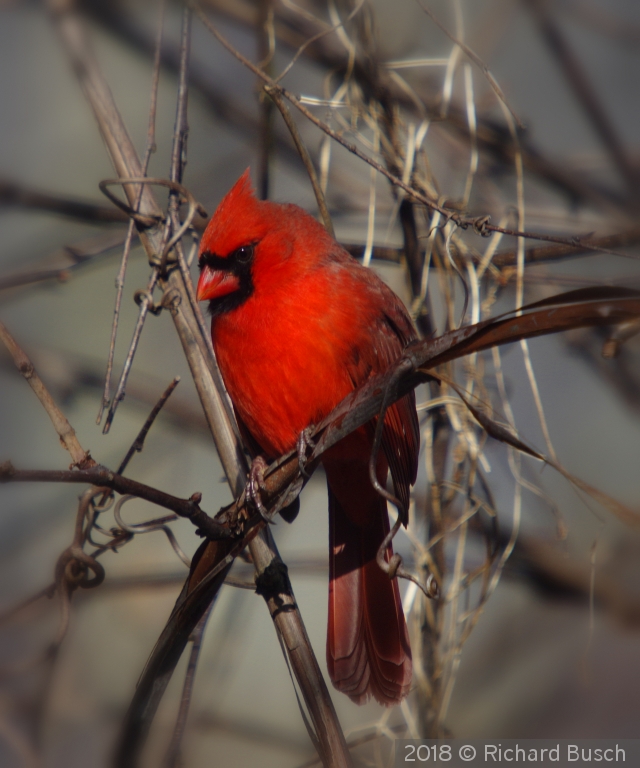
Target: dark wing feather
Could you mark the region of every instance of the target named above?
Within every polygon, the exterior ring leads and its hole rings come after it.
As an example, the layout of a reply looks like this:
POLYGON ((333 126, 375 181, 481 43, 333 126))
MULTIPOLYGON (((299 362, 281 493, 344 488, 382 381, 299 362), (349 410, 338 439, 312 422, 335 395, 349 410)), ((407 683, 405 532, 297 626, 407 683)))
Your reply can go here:
MULTIPOLYGON (((359 386, 373 374, 386 371, 401 355, 407 344, 416 339, 417 334, 405 307, 395 293, 372 272, 366 271, 366 289, 374 295, 378 306, 383 308, 376 320, 376 325, 371 334, 374 344, 365 349, 354 349, 350 374, 355 387, 359 386)), ((415 401, 415 393, 411 392, 391 406, 386 412, 382 440, 382 447, 390 469, 396 494, 408 511, 410 487, 416 481, 420 440, 419 427, 415 401)))
MULTIPOLYGON (((396 494, 402 502, 406 513, 408 513, 410 488, 416 480, 420 439, 418 419, 416 410, 415 393, 411 393, 395 403, 387 410, 383 428, 382 445, 391 473, 396 494)), ((386 354, 378 353, 379 358, 386 358, 384 370, 398 358, 406 345, 416 337, 412 326, 404 308, 400 304, 400 319, 404 321, 402 325, 385 313, 384 321, 386 326, 385 332, 381 336, 385 340, 386 354), (408 338, 407 330, 412 333, 408 338)))

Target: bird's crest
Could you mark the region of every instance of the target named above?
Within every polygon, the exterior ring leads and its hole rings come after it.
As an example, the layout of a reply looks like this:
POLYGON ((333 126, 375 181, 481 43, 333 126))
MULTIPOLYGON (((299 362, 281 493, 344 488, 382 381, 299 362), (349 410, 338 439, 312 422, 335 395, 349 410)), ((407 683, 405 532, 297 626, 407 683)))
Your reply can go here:
POLYGON ((207 252, 224 257, 240 246, 260 240, 268 229, 268 220, 264 213, 265 203, 255 197, 250 176, 250 171, 248 167, 223 199, 208 224, 202 239, 201 252, 207 252))

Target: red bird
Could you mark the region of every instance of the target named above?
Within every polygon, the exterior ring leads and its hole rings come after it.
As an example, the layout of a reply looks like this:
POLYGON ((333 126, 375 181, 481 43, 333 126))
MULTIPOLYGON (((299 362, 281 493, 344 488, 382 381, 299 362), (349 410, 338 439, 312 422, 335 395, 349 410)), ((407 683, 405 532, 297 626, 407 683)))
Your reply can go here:
MULTIPOLYGON (((198 300, 209 300, 212 339, 220 370, 239 420, 269 460, 293 449, 303 429, 319 422, 347 395, 374 374, 385 371, 417 335, 403 303, 374 272, 357 263, 316 220, 296 205, 259 201, 253 194, 248 169, 224 198, 207 227, 201 242, 198 300)), ((412 676, 411 651, 398 586, 376 563, 376 553, 389 529, 386 501, 372 488, 368 468, 375 424, 370 422, 339 442, 322 456, 328 484, 330 531, 330 569, 327 662, 332 684, 360 704, 371 696, 384 705, 398 704, 408 693, 412 676)), ((396 494, 408 508, 409 490, 416 477, 419 446, 419 430, 413 392, 387 410, 376 474, 383 487, 390 467, 396 494)))

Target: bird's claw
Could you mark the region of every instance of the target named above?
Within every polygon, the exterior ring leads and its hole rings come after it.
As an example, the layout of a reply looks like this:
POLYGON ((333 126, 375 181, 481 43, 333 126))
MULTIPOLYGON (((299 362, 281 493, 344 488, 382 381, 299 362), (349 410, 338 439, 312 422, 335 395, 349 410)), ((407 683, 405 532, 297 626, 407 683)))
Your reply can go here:
POLYGON ((246 487, 245 494, 255 508, 266 522, 274 524, 274 522, 270 517, 267 510, 263 504, 260 493, 267 490, 264 481, 264 474, 268 466, 265 460, 262 456, 257 456, 252 462, 246 487))
POLYGON ((296 445, 299 469, 301 474, 308 480, 310 476, 305 469, 306 459, 306 453, 308 448, 315 449, 315 443, 311 438, 313 427, 310 426, 301 431, 298 437, 296 445))

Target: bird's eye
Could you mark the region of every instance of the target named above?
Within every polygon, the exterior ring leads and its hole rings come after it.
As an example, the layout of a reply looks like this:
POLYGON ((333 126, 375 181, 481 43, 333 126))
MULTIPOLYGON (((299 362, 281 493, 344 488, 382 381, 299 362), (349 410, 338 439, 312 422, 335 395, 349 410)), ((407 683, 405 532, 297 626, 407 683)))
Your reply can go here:
POLYGON ((232 255, 234 259, 242 264, 247 264, 252 260, 254 253, 254 245, 253 244, 249 245, 240 247, 235 250, 232 255))

